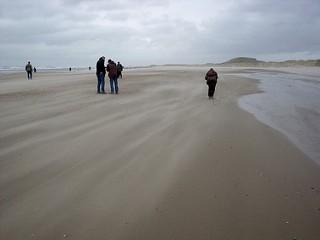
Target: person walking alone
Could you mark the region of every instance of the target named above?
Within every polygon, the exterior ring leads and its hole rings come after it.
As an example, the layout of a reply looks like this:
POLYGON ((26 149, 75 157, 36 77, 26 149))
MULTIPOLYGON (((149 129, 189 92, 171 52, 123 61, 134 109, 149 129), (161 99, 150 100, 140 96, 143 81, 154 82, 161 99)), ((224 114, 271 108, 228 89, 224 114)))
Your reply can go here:
POLYGON ((217 83, 218 75, 216 71, 212 68, 210 68, 210 69, 206 74, 205 78, 207 82, 208 88, 208 95, 209 99, 213 99, 214 94, 215 92, 215 88, 217 83))
POLYGON ((110 84, 111 94, 114 94, 114 91, 117 95, 118 93, 118 89, 117 72, 117 67, 115 63, 115 62, 110 59, 108 60, 107 69, 108 75, 110 80, 110 84))
POLYGON ((104 62, 105 62, 105 58, 103 55, 102 58, 101 56, 97 62, 96 67, 97 83, 97 94, 103 93, 102 94, 106 93, 105 92, 105 88, 104 90, 105 84, 105 76, 106 72, 104 62))
POLYGON ((27 64, 25 67, 26 73, 27 71, 27 76, 28 80, 31 80, 32 78, 32 73, 33 69, 31 64, 29 60, 27 64))

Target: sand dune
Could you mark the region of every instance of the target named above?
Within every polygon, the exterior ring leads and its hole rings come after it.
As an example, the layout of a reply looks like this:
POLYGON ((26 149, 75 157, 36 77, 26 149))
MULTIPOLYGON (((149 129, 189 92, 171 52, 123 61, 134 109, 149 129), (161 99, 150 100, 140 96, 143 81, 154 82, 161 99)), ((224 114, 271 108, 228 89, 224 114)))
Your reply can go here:
POLYGON ((120 95, 95 95, 96 78, 93 72, 65 73, 37 73, 32 81, 26 81, 24 73, 0 77, 0 239, 205 239, 307 239, 316 240, 320 235, 320 174, 319 167, 295 147, 280 133, 256 120, 254 116, 240 109, 236 103, 239 96, 257 91, 255 80, 224 74, 236 71, 226 68, 219 69, 220 77, 215 101, 209 101, 206 96, 207 87, 204 80, 205 68, 160 67, 149 69, 140 69, 125 72, 120 84, 120 95))

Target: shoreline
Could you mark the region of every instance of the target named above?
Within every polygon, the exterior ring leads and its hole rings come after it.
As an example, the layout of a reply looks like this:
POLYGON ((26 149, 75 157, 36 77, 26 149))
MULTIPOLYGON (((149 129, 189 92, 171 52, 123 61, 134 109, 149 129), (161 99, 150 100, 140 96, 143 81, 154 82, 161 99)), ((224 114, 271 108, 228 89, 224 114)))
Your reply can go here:
POLYGON ((239 99, 239 106, 245 110, 253 114, 260 121, 270 126, 283 134, 294 144, 319 165, 320 153, 318 147, 320 143, 320 138, 318 135, 320 128, 318 121, 320 114, 320 109, 318 106, 320 96, 318 92, 320 82, 318 78, 296 73, 270 72, 261 72, 257 71, 241 75, 259 80, 259 89, 263 92, 256 94, 250 94, 239 99))

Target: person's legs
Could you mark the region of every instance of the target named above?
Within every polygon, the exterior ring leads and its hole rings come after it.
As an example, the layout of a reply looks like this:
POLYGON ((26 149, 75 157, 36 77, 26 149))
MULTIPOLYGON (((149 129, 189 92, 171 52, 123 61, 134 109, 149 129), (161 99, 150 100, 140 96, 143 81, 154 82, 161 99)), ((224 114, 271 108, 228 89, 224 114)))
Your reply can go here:
POLYGON ((100 73, 98 74, 97 75, 97 93, 100 93, 100 89, 101 81, 100 73))
POLYGON ((110 79, 110 86, 111 92, 113 95, 114 91, 114 85, 113 78, 112 77, 108 78, 110 79))
POLYGON ((208 83, 208 96, 210 99, 213 98, 215 92, 215 88, 217 83, 216 81, 211 81, 213 82, 208 83))
POLYGON ((208 97, 211 98, 212 96, 211 91, 212 93, 211 86, 212 85, 208 85, 208 97))
POLYGON ((99 73, 101 74, 101 89, 102 93, 105 93, 105 75, 103 73, 99 73))
POLYGON ((212 84, 213 83, 208 83, 208 97, 211 98, 213 97, 212 84))
POLYGON ((32 75, 30 71, 27 71, 27 77, 28 79, 32 79, 32 75))
POLYGON ((115 93, 118 94, 118 80, 116 76, 114 79, 115 91, 115 93))

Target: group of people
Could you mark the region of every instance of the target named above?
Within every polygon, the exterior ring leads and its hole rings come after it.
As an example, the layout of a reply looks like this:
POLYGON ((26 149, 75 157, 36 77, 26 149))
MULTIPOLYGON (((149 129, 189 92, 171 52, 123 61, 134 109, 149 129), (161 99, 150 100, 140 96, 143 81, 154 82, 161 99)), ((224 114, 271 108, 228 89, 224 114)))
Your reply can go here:
MULTIPOLYGON (((108 71, 108 74, 110 85, 111 94, 118 94, 119 90, 118 81, 119 78, 122 78, 123 67, 120 62, 116 64, 113 60, 109 59, 106 67, 105 64, 105 57, 103 56, 98 59, 96 66, 97 84, 97 94, 105 94, 105 76, 108 71)), ((209 99, 213 99, 217 82, 218 76, 217 72, 212 68, 210 68, 205 77, 208 87, 208 95, 209 99)), ((27 71, 27 76, 28 80, 32 78, 32 71, 36 72, 36 68, 31 65, 30 60, 25 67, 26 73, 27 71)), ((91 67, 88 68, 91 70, 91 67)), ((71 71, 71 68, 68 69, 71 71)))
POLYGON ((100 94, 105 94, 105 76, 107 71, 109 73, 108 74, 110 85, 111 94, 118 94, 119 90, 118 81, 119 78, 122 78, 122 75, 123 67, 120 62, 116 64, 113 60, 109 59, 106 67, 105 64, 105 57, 103 56, 98 59, 96 66, 97 84, 97 93, 100 94))

